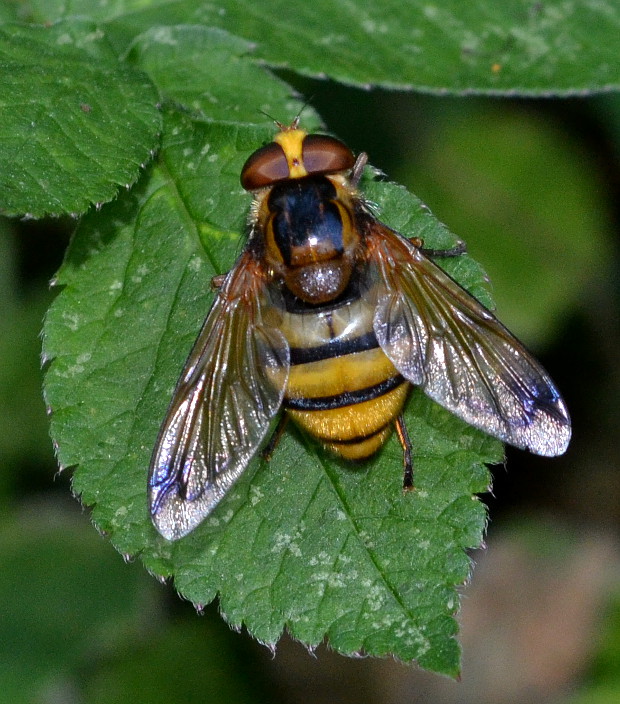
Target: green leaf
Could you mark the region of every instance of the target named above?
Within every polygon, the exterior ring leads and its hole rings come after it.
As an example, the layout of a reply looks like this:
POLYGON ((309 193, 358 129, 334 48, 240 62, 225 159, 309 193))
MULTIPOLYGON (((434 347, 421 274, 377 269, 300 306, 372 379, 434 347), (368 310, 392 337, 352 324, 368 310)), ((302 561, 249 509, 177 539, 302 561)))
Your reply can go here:
MULTIPOLYGON (((456 586, 466 581, 470 567, 465 549, 480 544, 486 512, 473 495, 486 489, 490 479, 484 463, 501 459, 501 444, 467 426, 417 392, 413 394, 406 418, 414 439, 417 492, 402 495, 402 452, 392 440, 377 458, 360 468, 336 461, 291 430, 268 465, 257 459, 213 514, 190 536, 172 545, 157 535, 149 520, 146 504, 146 475, 152 448, 179 371, 212 301, 210 277, 229 269, 242 247, 241 237, 250 200, 238 182, 241 166, 251 151, 270 138, 274 127, 202 118, 203 103, 196 89, 180 81, 173 97, 190 102, 195 113, 170 106, 164 113, 163 143, 157 162, 133 190, 81 221, 57 281, 63 289, 46 317, 44 355, 51 360, 46 377, 46 399, 53 411, 52 430, 62 466, 74 466, 73 485, 85 504, 93 506, 93 519, 122 553, 138 554, 152 572, 173 577, 180 593, 197 604, 209 603, 219 592, 222 612, 231 625, 245 624, 251 634, 265 643, 275 643, 285 628, 309 646, 315 646, 327 635, 332 647, 344 653, 394 654, 404 660, 415 659, 424 667, 454 675, 459 669, 454 614, 459 606, 456 586)), ((365 178, 367 196, 380 205, 383 219, 408 234, 423 236, 429 246, 450 246, 456 239, 403 188, 365 178)), ((445 263, 450 273, 487 301, 481 269, 466 256, 445 263)), ((231 86, 206 73, 200 76, 203 95, 232 100, 231 86)), ((153 38, 148 35, 133 58, 153 64, 153 38)), ((269 85, 269 77, 260 71, 255 77, 257 95, 269 85)), ((283 93, 272 107, 280 115, 291 107, 283 93)), ((182 76, 183 53, 176 53, 174 72, 182 76)), ((231 55, 240 50, 237 41, 230 39, 231 55)), ((249 119, 240 105, 240 120, 249 119)), ((165 50, 175 54, 175 42, 165 50)), ((222 49, 222 35, 214 35, 222 49)))
POLYGON ((74 21, 46 27, 11 24, 0 26, 0 119, 3 137, 0 147, 0 210, 7 214, 40 217, 47 214, 78 213, 85 211, 91 203, 102 203, 115 197, 119 186, 129 186, 135 182, 143 165, 148 162, 157 146, 162 119, 157 109, 158 94, 145 74, 119 63, 102 32, 89 23, 74 21))
POLYGON ((220 27, 256 43, 255 57, 271 66, 284 67, 309 76, 330 78, 359 86, 373 85, 438 92, 537 95, 563 95, 620 88, 620 60, 618 35, 620 9, 614 0, 602 0, 598 2, 553 0, 538 4, 529 0, 478 0, 474 3, 451 0, 434 3, 423 0, 353 0, 338 3, 327 0, 296 4, 287 0, 271 0, 258 3, 252 0, 221 0, 215 4, 197 0, 152 0, 119 0, 93 7, 92 0, 75 0, 69 5, 37 0, 41 20, 82 13, 106 22, 119 50, 130 44, 133 37, 154 25, 193 23, 220 27))
MULTIPOLYGON (((480 544, 486 512, 471 494, 485 490, 490 479, 482 463, 501 458, 500 445, 468 427, 416 393, 407 416, 416 447, 417 493, 403 496, 401 453, 393 441, 374 462, 361 469, 337 463, 291 433, 268 466, 256 462, 212 516, 188 538, 170 546, 156 535, 146 513, 145 485, 150 453, 175 380, 209 305, 209 277, 231 265, 237 244, 230 233, 231 224, 215 206, 208 215, 208 237, 200 240, 201 221, 187 199, 179 199, 175 182, 158 166, 141 190, 87 218, 77 233, 59 280, 65 287, 48 315, 45 331, 45 354, 53 359, 46 380, 46 397, 53 410, 52 430, 62 465, 77 465, 73 487, 93 510, 93 519, 123 553, 139 554, 151 571, 174 576, 176 589, 196 603, 207 603, 220 593, 222 611, 230 624, 245 625, 257 639, 274 643, 284 628, 311 646, 329 635, 331 646, 345 653, 393 654, 443 672, 457 673, 458 657, 453 619, 459 601, 454 586, 466 580, 470 567, 463 549, 480 544)), ((409 195, 397 188, 400 212, 386 218, 390 223, 406 210, 413 217, 407 232, 440 230, 433 243, 444 233, 409 195)), ((228 143, 251 141, 248 130, 211 126, 204 133, 204 141, 213 144, 218 132, 228 134, 228 143)), ((188 143, 181 136, 183 120, 169 115, 167 131, 176 128, 178 147, 188 143)), ((233 203, 230 210, 241 225, 245 209, 233 203)), ((216 178, 204 175, 205 199, 216 178)), ((473 269, 465 260, 452 266, 456 275, 460 267, 473 269)), ((236 154, 237 168, 246 153, 236 154)), ((164 145, 162 161, 170 154, 164 145)))
POLYGON ((253 47, 249 42, 229 34, 223 30, 194 25, 190 26, 157 26, 134 39, 128 59, 141 67, 157 85, 163 97, 180 105, 197 119, 235 124, 246 123, 251 125, 263 120, 266 124, 273 124, 273 119, 259 113, 273 114, 273 118, 285 118, 299 110, 299 103, 291 98, 292 90, 289 85, 272 77, 268 81, 266 71, 247 59, 253 47))

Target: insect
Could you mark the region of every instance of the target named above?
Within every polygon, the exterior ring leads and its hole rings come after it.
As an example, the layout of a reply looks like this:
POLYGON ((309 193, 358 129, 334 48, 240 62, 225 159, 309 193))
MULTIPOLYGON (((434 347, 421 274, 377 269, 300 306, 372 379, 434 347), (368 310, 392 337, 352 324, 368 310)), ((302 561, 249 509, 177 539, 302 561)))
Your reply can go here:
POLYGON ((428 396, 470 424, 507 443, 540 455, 555 456, 566 451, 571 432, 567 408, 548 374, 504 325, 429 258, 440 253, 425 250, 421 239, 407 239, 377 220, 357 189, 367 155, 357 157, 338 139, 301 130, 296 119, 290 127, 280 125, 273 141, 250 155, 241 172, 241 186, 253 193, 248 240, 240 257, 226 277, 215 277, 220 289, 179 379, 153 453, 148 480, 150 511, 155 526, 166 539, 175 540, 192 531, 215 507, 246 468, 265 439, 273 419, 280 410, 332 452, 351 460, 367 459, 381 447, 394 428, 404 449, 404 489, 413 488, 411 445, 401 413, 411 386, 419 386, 428 396))

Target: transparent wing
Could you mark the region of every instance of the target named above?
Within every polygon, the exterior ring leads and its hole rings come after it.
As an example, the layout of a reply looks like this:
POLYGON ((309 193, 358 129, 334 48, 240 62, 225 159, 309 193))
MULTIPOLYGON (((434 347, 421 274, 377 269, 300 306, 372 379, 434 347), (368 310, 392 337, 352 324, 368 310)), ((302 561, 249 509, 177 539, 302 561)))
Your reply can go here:
POLYGON ((376 221, 368 232, 368 256, 382 289, 375 316, 375 333, 382 348, 399 372, 412 383, 421 387, 428 396, 470 424, 512 445, 541 455, 552 456, 562 454, 566 449, 571 435, 570 420, 564 403, 548 374, 515 337, 486 309, 411 243, 376 221))
POLYGON ((150 510, 154 524, 162 535, 171 540, 178 539, 192 530, 210 513, 245 469, 268 431, 270 421, 280 408, 288 374, 289 356, 288 346, 282 334, 266 322, 265 314, 270 308, 262 269, 250 254, 245 253, 228 276, 205 322, 178 382, 152 457, 148 481, 150 510))

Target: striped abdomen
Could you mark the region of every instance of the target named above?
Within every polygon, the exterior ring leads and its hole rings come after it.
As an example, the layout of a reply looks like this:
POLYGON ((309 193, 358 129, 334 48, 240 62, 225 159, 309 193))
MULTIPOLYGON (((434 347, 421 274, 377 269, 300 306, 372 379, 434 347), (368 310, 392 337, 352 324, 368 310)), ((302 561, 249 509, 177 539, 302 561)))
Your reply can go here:
POLYGON ((291 366, 283 406, 293 420, 323 443, 327 448, 348 459, 363 459, 373 454, 385 442, 391 430, 392 422, 402 409, 409 386, 396 370, 381 349, 373 331, 374 305, 358 296, 339 305, 317 309, 298 302, 295 308, 284 311, 281 329, 290 346, 291 366))

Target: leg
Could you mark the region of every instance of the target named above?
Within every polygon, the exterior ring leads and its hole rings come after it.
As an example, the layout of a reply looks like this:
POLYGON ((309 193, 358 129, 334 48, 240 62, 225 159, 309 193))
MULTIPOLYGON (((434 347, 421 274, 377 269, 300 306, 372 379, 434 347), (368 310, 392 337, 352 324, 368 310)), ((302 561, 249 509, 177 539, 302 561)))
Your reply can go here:
POLYGON ((414 489, 413 476, 413 466, 411 449, 412 449, 411 443, 402 414, 399 414, 395 421, 395 427, 397 435, 403 449, 404 474, 403 477, 403 491, 409 491, 414 489))
POLYGON ((212 290, 216 290, 222 287, 226 278, 227 274, 220 274, 222 275, 217 275, 211 278, 211 286, 212 290))
POLYGON ((262 459, 269 462, 285 430, 288 420, 288 415, 284 412, 280 418, 276 427, 271 437, 266 445, 261 452, 262 459))
POLYGON ((363 152, 358 155, 358 156, 352 169, 349 181, 351 186, 354 188, 356 188, 362 175, 365 166, 368 160, 367 154, 363 152))
MULTIPOLYGON (((466 243, 462 241, 458 241, 456 245, 448 249, 432 249, 423 247, 423 243, 419 245, 414 240, 414 245, 419 247, 423 254, 429 257, 456 257, 466 253, 467 250, 466 243)), ((420 242, 422 241, 417 238, 412 238, 420 242)))

